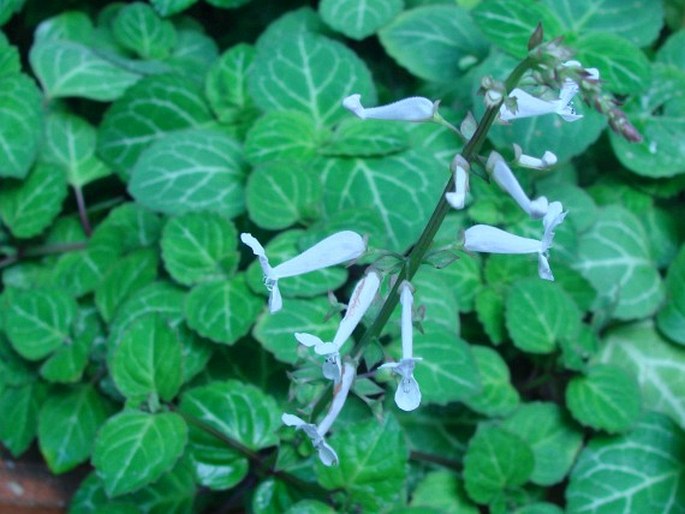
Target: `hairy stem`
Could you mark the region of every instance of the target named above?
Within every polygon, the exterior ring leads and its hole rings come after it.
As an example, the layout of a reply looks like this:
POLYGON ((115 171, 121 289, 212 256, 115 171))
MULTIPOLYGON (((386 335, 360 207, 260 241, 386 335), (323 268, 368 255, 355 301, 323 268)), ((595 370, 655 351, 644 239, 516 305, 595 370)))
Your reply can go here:
MULTIPOLYGON (((400 271, 398 277, 375 320, 355 346, 351 354, 355 362, 359 360, 365 347, 373 340, 378 337, 389 319, 399 300, 399 289, 403 280, 411 281, 421 264, 434 238, 451 207, 445 199, 445 194, 454 189, 454 178, 452 174, 427 224, 418 240, 411 250, 400 271)), ((479 150, 482 146, 493 123, 496 119, 502 102, 496 105, 489 107, 483 115, 474 134, 464 147, 461 153, 464 159, 470 163, 477 159, 479 150)), ((504 83, 507 92, 514 88, 522 76, 530 67, 532 62, 525 58, 510 74, 504 83)))

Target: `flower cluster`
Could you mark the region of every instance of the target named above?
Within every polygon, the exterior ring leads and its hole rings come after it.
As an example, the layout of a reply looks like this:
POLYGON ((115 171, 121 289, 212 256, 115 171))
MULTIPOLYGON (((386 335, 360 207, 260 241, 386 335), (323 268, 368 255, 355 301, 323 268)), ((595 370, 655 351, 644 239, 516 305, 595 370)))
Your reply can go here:
MULTIPOLYGON (((343 347, 350 338, 379 293, 382 277, 376 269, 370 268, 355 286, 333 339, 325 342, 315 334, 296 332, 293 337, 303 346, 313 349, 316 355, 323 356, 322 375, 333 383, 334 397, 328 412, 318 425, 307 422, 295 415, 286 413, 282 416, 283 423, 302 431, 308 436, 324 465, 330 466, 338 462, 337 454, 324 438, 343 407, 356 375, 356 365, 342 356, 343 347)), ((478 224, 467 229, 464 234, 464 248, 469 251, 512 254, 537 253, 539 277, 548 280, 554 280, 549 263, 549 251, 552 246, 555 230, 567 215, 559 201, 550 201, 544 196, 531 199, 521 186, 506 160, 497 151, 492 151, 486 160, 485 169, 493 181, 512 198, 530 218, 543 221, 541 239, 522 237, 493 226, 478 224)), ((263 271, 265 285, 270 292, 269 307, 271 312, 276 312, 283 306, 278 284, 279 280, 358 259, 367 250, 363 236, 351 231, 342 231, 331 235, 300 254, 272 268, 263 246, 251 234, 243 233, 240 238, 258 258, 263 271)), ((543 100, 517 88, 505 97, 502 85, 491 81, 491 89, 486 92, 486 104, 497 112, 504 123, 521 118, 553 113, 568 121, 575 121, 582 116, 575 113, 571 102, 580 87, 574 80, 566 78, 556 99, 543 100)), ((390 369, 400 379, 394 397, 396 405, 404 411, 412 411, 421 405, 421 391, 413 372, 420 358, 413 355, 413 287, 407 279, 395 286, 401 306, 401 326, 402 358, 397 362, 386 362, 377 369, 390 369)), ((446 124, 437 111, 439 102, 422 97, 411 97, 386 105, 370 108, 362 106, 359 93, 344 98, 343 105, 359 118, 418 122, 429 121, 446 124)), ((444 200, 455 209, 464 209, 469 189, 469 175, 472 164, 464 155, 458 154, 451 161, 450 170, 453 175, 454 191, 447 191, 444 200)), ((526 156, 518 145, 514 145, 514 163, 520 168, 546 169, 557 163, 557 157, 548 150, 540 157, 526 156)), ((596 71, 590 70, 593 80, 598 78, 596 71)), ((575 62, 562 65, 577 67, 575 62)))

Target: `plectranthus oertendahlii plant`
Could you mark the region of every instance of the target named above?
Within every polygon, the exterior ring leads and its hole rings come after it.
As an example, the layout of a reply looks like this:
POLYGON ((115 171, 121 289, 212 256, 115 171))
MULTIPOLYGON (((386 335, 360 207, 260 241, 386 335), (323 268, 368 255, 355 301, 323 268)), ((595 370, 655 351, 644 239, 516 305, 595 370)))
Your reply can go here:
MULTIPOLYGON (((485 172, 480 175, 495 183, 510 196, 531 219, 540 221, 539 238, 524 237, 491 225, 479 224, 467 228, 453 245, 471 252, 506 254, 537 254, 540 279, 554 281, 550 260, 555 230, 564 220, 567 214, 560 201, 544 197, 529 199, 510 166, 543 170, 556 164, 558 158, 548 150, 539 157, 526 155, 520 145, 513 145, 514 160, 510 163, 495 150, 482 154, 485 137, 493 123, 515 123, 517 119, 554 114, 566 122, 578 122, 583 116, 577 113, 573 104, 575 96, 580 93, 585 101, 607 116, 611 127, 629 141, 640 141, 640 135, 610 97, 602 92, 598 69, 584 67, 579 61, 570 60, 571 52, 558 40, 542 43, 542 31, 539 26, 529 41, 529 54, 502 83, 487 77, 481 83, 486 111, 476 126, 471 115, 457 128, 441 117, 438 111, 440 101, 417 96, 406 98, 383 106, 365 107, 360 94, 352 94, 342 100, 342 106, 361 119, 415 122, 434 122, 446 126, 465 142, 462 151, 454 156, 450 165, 451 176, 429 222, 397 272, 384 277, 380 266, 371 265, 354 289, 333 340, 327 343, 315 334, 293 333, 293 344, 299 343, 323 358, 321 375, 332 382, 333 392, 330 408, 318 424, 306 421, 294 414, 284 413, 281 422, 308 435, 324 466, 339 464, 337 452, 324 439, 341 410, 359 373, 360 359, 365 346, 378 337, 399 301, 401 305, 401 359, 397 362, 388 361, 373 370, 364 370, 369 375, 380 369, 390 369, 399 379, 394 399, 398 408, 409 412, 420 407, 422 390, 413 373, 422 358, 413 354, 413 287, 410 282, 423 261, 438 229, 450 209, 463 209, 467 203, 471 171, 478 166, 485 172), (354 347, 344 351, 345 345, 374 302, 382 303, 382 307, 354 347), (516 86, 524 75, 530 75, 539 85, 546 86, 549 96, 536 96, 516 86), (389 292, 380 298, 382 280, 388 280, 389 292)), ((331 235, 292 259, 272 267, 261 244, 251 234, 243 233, 241 239, 259 259, 264 275, 264 283, 270 294, 269 305, 272 313, 283 306, 278 284, 279 280, 358 259, 367 251, 365 237, 352 231, 341 231, 331 235)))

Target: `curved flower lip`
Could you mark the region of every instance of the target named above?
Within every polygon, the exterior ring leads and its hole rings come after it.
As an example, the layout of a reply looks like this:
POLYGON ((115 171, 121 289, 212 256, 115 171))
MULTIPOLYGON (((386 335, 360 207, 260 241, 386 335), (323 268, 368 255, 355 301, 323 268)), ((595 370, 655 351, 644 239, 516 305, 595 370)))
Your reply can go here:
POLYGON ((486 164, 486 168, 495 182, 514 199, 527 214, 535 219, 541 218, 546 214, 548 206, 548 201, 544 196, 532 201, 530 199, 524 191, 503 157, 498 153, 492 150, 486 164))
POLYGON ((466 230, 464 236, 464 248, 470 251, 491 253, 516 254, 538 253, 538 274, 543 279, 553 281, 554 279, 548 260, 547 254, 552 245, 555 229, 564 219, 566 215, 560 202, 551 202, 543 219, 544 232, 541 241, 512 234, 496 227, 485 225, 475 225, 466 230))
POLYGON ((508 108, 505 102, 500 109, 499 115, 501 120, 506 121, 511 121, 517 119, 555 113, 567 122, 576 121, 584 116, 578 115, 570 102, 579 89, 577 84, 571 80, 567 79, 561 89, 558 99, 549 101, 535 97, 523 90, 518 88, 513 89, 508 96, 516 99, 516 110, 513 111, 508 108))
POLYGON ((455 191, 446 193, 445 196, 446 201, 454 208, 458 210, 464 208, 467 194, 469 190, 469 176, 468 172, 470 168, 470 164, 468 162, 461 154, 457 154, 452 161, 450 166, 454 174, 455 191))
POLYGON ((361 235, 351 231, 343 231, 332 234, 300 254, 272 268, 263 247, 255 237, 248 233, 242 233, 240 237, 242 242, 251 248, 254 254, 258 258, 264 274, 265 285, 270 292, 269 306, 272 313, 282 309, 282 300, 278 284, 279 279, 303 274, 356 259, 366 251, 366 244, 361 235))
MULTIPOLYGON (((295 333, 295 337, 303 346, 313 347, 315 352, 319 355, 331 356, 331 360, 337 356, 339 361, 339 350, 349 338, 361 320, 373 301, 380 286, 380 275, 374 270, 370 270, 357 284, 353 291, 344 316, 339 325, 332 342, 325 342, 315 335, 304 333, 295 333)), ((324 376, 331 379, 330 365, 327 369, 328 359, 324 366, 324 376)))
POLYGON ((336 389, 334 393, 334 397, 328 412, 317 426, 311 423, 307 423, 296 415, 286 413, 282 414, 281 419, 284 424, 303 431, 310 439, 314 447, 318 452, 319 457, 323 464, 327 466, 337 465, 339 461, 335 450, 325 441, 324 436, 330 429, 343 407, 355 377, 356 372, 354 367, 347 362, 344 367, 340 384, 336 389))
POLYGON ((514 143, 515 160, 516 164, 522 167, 533 169, 542 170, 547 169, 555 165, 558 161, 557 157, 552 151, 545 151, 541 158, 536 158, 525 154, 524 155, 520 146, 514 143))
POLYGON ((394 398, 396 404, 401 410, 408 411, 414 410, 420 406, 422 396, 419 385, 413 375, 415 363, 423 359, 417 358, 404 358, 396 363, 385 363, 379 367, 383 369, 388 368, 401 377, 394 398))
POLYGON ((366 108, 361 105, 361 94, 354 94, 345 98, 342 103, 344 107, 361 119, 372 119, 419 122, 432 120, 439 106, 439 101, 433 101, 424 97, 411 97, 400 100, 393 103, 381 106, 366 108))

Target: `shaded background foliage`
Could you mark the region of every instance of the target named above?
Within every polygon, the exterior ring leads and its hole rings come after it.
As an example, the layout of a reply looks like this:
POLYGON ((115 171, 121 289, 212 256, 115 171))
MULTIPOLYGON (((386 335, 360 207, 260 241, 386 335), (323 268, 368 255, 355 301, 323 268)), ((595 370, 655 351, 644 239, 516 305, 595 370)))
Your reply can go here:
MULTIPOLYGON (((0 442, 16 458, 35 444, 55 475, 86 465, 91 471, 72 500, 72 512, 187 512, 214 509, 261 512, 479 512, 554 513, 685 512, 683 464, 685 413, 685 260, 683 218, 685 114, 684 6, 680 0, 623 2, 618 0, 466 1, 377 0, 363 9, 358 1, 152 0, 148 3, 8 1, 0 3, 0 268, 0 442), (372 249, 406 252, 420 233, 448 177, 448 163, 461 146, 447 130, 430 124, 405 125, 352 119, 339 102, 354 91, 370 106, 417 93, 442 100, 441 113, 457 125, 469 110, 482 113, 478 82, 486 74, 502 80, 525 54, 526 42, 539 19, 548 38, 562 35, 585 66, 599 68, 605 89, 618 95, 644 141, 631 145, 609 131, 603 117, 575 101, 585 118, 571 125, 549 116, 493 127, 489 144, 509 156, 513 142, 535 155, 552 149, 561 161, 553 171, 518 173, 528 191, 562 201, 570 215, 558 231, 552 258, 557 282, 542 282, 528 256, 476 256, 465 253, 442 270, 426 264, 413 280, 422 317, 415 345, 424 404, 412 414, 396 411, 386 373, 370 373, 385 356, 398 357, 398 320, 366 350, 353 393, 329 441, 340 456, 340 467, 325 468, 299 434, 280 426, 280 412, 297 410, 315 418, 330 397, 317 362, 296 348, 293 331, 332 336, 337 325, 324 294, 332 290, 344 302, 363 267, 329 269, 283 281, 284 310, 268 315, 260 268, 237 243, 239 230, 262 235, 273 263, 291 256, 333 231, 350 228, 367 235, 372 249)), ((467 210, 450 214, 436 239, 436 249, 457 244, 461 230, 474 223, 497 224, 524 236, 536 230, 507 195, 474 176, 467 210)))

